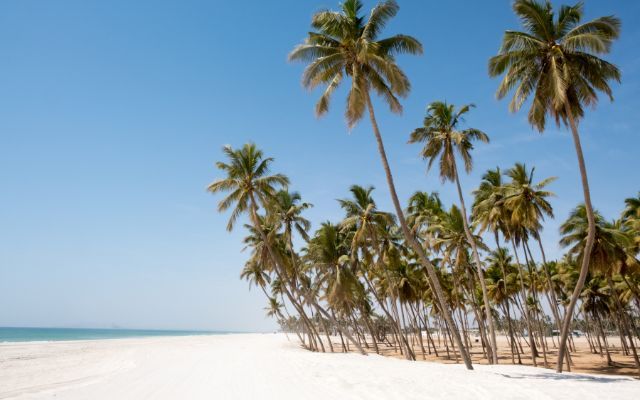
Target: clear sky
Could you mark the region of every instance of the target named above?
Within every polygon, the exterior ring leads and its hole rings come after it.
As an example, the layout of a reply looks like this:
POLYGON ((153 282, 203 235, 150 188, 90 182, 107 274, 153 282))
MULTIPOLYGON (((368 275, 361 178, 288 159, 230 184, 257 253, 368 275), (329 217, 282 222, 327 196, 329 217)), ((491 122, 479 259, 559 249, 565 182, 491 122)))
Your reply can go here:
MULTIPOLYGON (((262 294, 238 279, 247 254, 241 252, 242 230, 229 234, 225 230, 227 216, 214 211, 218 199, 205 192, 207 184, 219 176, 212 164, 221 157, 220 147, 254 141, 276 160, 273 169, 290 175, 294 189, 315 206, 307 215, 314 223, 342 217, 335 199, 345 197, 350 184, 374 185, 379 207, 389 209, 388 194, 368 121, 348 133, 343 119, 344 91, 338 92, 329 115, 318 121, 312 112, 319 93, 307 93, 300 85, 302 66, 287 63, 286 54, 305 37, 313 11, 337 7, 337 1, 258 1, 62 0, 54 1, 2 1, 0 11, 0 326, 50 326, 268 330, 276 325, 264 317, 262 294)), ((552 186, 556 219, 546 224, 543 238, 551 257, 559 256, 557 225, 581 199, 575 155, 569 134, 552 126, 542 136, 527 126, 526 113, 508 114, 507 102, 494 99, 497 82, 487 76, 487 59, 497 52, 503 30, 518 27, 508 1, 402 1, 398 16, 384 32, 412 34, 424 43, 425 55, 398 59, 414 85, 401 118, 378 106, 377 112, 400 194, 404 200, 415 190, 437 190, 448 205, 455 199, 454 187, 441 185, 435 173, 425 174, 424 163, 417 158, 418 147, 405 144, 410 131, 421 124, 427 102, 437 100, 477 104, 466 122, 489 133, 492 143, 476 147, 474 172, 461 180, 467 195, 485 170, 498 165, 505 169, 518 160, 536 168, 536 178, 559 177, 552 186)), ((590 111, 580 126, 595 206, 611 219, 622 209, 622 201, 640 190, 638 163, 640 108, 640 3, 632 1, 586 1, 586 18, 616 13, 623 21, 622 36, 608 59, 621 67, 624 85, 614 85, 615 103, 603 99, 595 111, 590 111)))

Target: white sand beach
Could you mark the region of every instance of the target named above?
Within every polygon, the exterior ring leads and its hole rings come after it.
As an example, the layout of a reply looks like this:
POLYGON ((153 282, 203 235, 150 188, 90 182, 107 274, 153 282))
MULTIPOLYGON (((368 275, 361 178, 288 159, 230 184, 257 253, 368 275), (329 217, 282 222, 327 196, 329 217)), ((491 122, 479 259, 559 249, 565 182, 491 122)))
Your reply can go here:
POLYGON ((0 345, 0 399, 110 399, 276 399, 280 400, 299 399, 365 399, 369 400, 408 399, 555 399, 572 400, 637 399, 640 394, 640 381, 629 378, 568 373, 560 375, 548 370, 507 365, 491 366, 477 365, 475 371, 466 371, 462 365, 449 365, 427 362, 412 362, 372 355, 312 353, 298 348, 294 339, 289 343, 283 334, 235 334, 212 336, 166 337, 39 343, 6 343, 0 345))

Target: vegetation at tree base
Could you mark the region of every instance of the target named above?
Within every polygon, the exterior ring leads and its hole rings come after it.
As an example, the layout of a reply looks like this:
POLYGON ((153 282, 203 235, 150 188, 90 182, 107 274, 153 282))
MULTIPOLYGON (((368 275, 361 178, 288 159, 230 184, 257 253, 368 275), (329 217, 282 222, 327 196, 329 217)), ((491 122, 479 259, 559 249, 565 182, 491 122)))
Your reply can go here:
POLYGON ((423 48, 417 39, 401 34, 380 39, 381 30, 400 9, 394 0, 377 4, 365 19, 360 0, 346 0, 339 11, 320 11, 312 17, 312 33, 290 53, 289 60, 307 62, 302 84, 309 89, 325 86, 315 111, 319 116, 327 113, 332 94, 341 83, 349 84, 345 115, 350 128, 368 112, 394 209, 378 209, 371 186, 351 185, 345 198, 337 200, 345 215, 341 221, 324 221, 314 232, 304 214, 312 205, 290 190, 287 176, 270 172, 273 161, 251 143, 237 149, 224 147, 225 160, 216 164, 223 176, 208 187, 210 192, 227 194, 219 203, 219 212, 232 210, 227 229, 232 230, 241 214, 247 216, 245 246, 251 252, 240 276, 261 289, 267 300, 266 314, 276 319, 285 332, 294 332, 307 350, 327 352, 356 350, 364 354, 392 349, 411 361, 428 354, 463 362, 472 370, 470 349, 479 346, 488 363, 500 363, 498 333, 505 335, 511 363, 530 359, 533 365, 551 366, 550 349, 558 349, 557 371, 571 366, 571 331, 584 331, 591 351, 601 355, 611 365, 612 336, 617 336, 623 353, 633 358, 640 377, 637 343, 640 338, 640 196, 626 199, 618 220, 606 221, 592 206, 577 124, 584 115, 584 106, 595 105, 598 90, 612 97, 608 81, 621 79, 617 67, 597 57, 608 52, 619 31, 620 21, 610 15, 581 24, 582 4, 561 7, 556 16, 550 4, 531 0, 516 0, 513 7, 526 31, 506 31, 499 54, 489 61, 490 76, 504 75, 497 92, 499 99, 514 91, 509 108, 515 112, 532 96, 529 123, 543 132, 547 115, 571 129, 584 191, 584 203, 577 205, 559 230, 566 253, 560 260, 547 260, 541 234, 546 218, 554 218, 549 187, 556 177, 537 180, 534 169, 522 163, 486 171, 468 204, 459 179, 459 162, 466 174, 472 170, 474 142, 487 143, 490 135, 478 129, 462 126, 473 105, 456 106, 439 101, 429 103, 423 124, 408 134, 409 142, 421 144, 420 154, 429 168, 437 162, 439 177, 456 185, 459 204, 445 206, 435 191, 417 191, 403 204, 396 193, 393 177, 371 100, 372 92, 382 98, 392 112, 401 113, 400 98, 408 95, 411 83, 394 59, 397 54, 420 54, 423 48))

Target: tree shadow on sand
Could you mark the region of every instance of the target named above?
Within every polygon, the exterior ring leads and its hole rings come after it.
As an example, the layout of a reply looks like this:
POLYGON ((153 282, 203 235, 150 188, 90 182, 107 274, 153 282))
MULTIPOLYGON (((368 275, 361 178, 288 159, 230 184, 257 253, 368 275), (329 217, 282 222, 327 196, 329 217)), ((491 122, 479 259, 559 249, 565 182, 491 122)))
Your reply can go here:
POLYGON ((633 381, 633 378, 621 377, 615 377, 597 376, 578 374, 574 373, 570 374, 563 374, 552 372, 547 373, 534 373, 530 374, 524 373, 515 373, 511 374, 503 373, 497 373, 497 374, 509 379, 531 379, 552 380, 575 381, 603 383, 608 383, 629 381, 633 381))

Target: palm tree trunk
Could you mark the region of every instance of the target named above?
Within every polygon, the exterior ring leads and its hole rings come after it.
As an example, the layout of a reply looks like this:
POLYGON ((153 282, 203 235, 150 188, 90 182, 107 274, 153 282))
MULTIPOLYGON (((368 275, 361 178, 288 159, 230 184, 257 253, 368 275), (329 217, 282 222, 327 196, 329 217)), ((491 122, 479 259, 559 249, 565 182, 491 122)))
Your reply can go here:
POLYGON ((469 287, 468 292, 468 297, 470 298, 473 312, 477 322, 480 335, 481 339, 481 344, 483 349, 483 353, 487 358, 489 363, 491 363, 491 353, 489 348, 489 354, 487 354, 487 348, 488 342, 485 329, 484 320, 482 317, 482 313, 474 295, 473 291, 475 287, 475 282, 473 279, 473 275, 470 273, 468 268, 465 268, 465 275, 466 275, 469 287))
POLYGON ((569 121, 579 166, 588 223, 588 230, 579 277, 571 297, 570 302, 566 311, 561 333, 558 355, 556 372, 562 373, 564 355, 566 350, 566 344, 569 333, 575 307, 584 286, 587 276, 589 268, 591 254, 595 237, 595 219, 591 200, 586 167, 579 135, 574 117, 570 106, 567 101, 565 104, 565 110, 569 121))
MULTIPOLYGON (((375 251, 377 251, 377 255, 376 264, 378 264, 384 272, 388 285, 389 295, 391 299, 392 308, 397 318, 392 318, 392 321, 396 322, 397 330, 397 334, 401 340, 400 344, 405 346, 405 355, 408 360, 415 361, 415 356, 409 344, 406 336, 402 329, 401 322, 399 318, 396 304, 396 300, 399 296, 397 286, 392 284, 391 278, 388 270, 383 263, 383 246, 381 243, 380 248, 374 246, 375 251)), ((370 283, 370 288, 375 292, 375 288, 370 283)))
MULTIPOLYGON (((429 316, 427 315, 425 310, 425 316, 423 320, 427 334, 428 344, 431 343, 432 348, 433 346, 434 353, 436 357, 439 357, 436 346, 431 334, 430 329, 429 320, 429 316)), ((431 354, 430 349, 428 353, 431 354)), ((429 349, 429 346, 427 348, 429 349)))
POLYGON ((376 354, 380 354, 379 349, 377 342, 377 337, 369 318, 369 316, 364 313, 362 309, 361 308, 361 313, 362 319, 363 319, 368 331, 372 338, 374 349, 376 353, 376 354))
POLYGON ((459 179, 455 157, 452 157, 455 178, 463 219, 463 224, 467 239, 472 248, 472 252, 476 266, 482 292, 486 316, 489 327, 489 331, 491 338, 491 346, 489 346, 489 352, 491 356, 492 364, 498 364, 497 349, 497 342, 491 306, 489 298, 483 271, 475 239, 473 236, 468 224, 468 218, 461 185, 459 179))
POLYGON ((417 309, 418 311, 415 311, 413 306, 409 302, 409 308, 411 312, 413 315, 413 320, 415 325, 416 333, 418 336, 419 342, 421 349, 423 360, 426 360, 426 355, 422 333, 417 315, 419 311, 419 306, 417 303, 415 309, 417 309))
POLYGON ((376 300, 385 314, 389 319, 392 323, 392 327, 396 336, 402 336, 401 347, 403 343, 408 349, 408 343, 401 331, 400 325, 390 313, 385 305, 383 300, 379 295, 373 286, 373 285, 366 275, 364 272, 363 277, 368 287, 376 300))
POLYGON ((628 287, 635 298, 637 303, 640 303, 640 292, 639 292, 637 287, 629 282, 626 276, 626 274, 622 273, 620 274, 627 287, 628 287))
MULTIPOLYGON (((260 225, 257 215, 258 206, 252 192, 250 196, 251 206, 251 216, 254 227, 259 232, 268 252, 276 267, 276 271, 281 277, 281 279, 286 279, 288 282, 288 278, 284 273, 280 273, 284 264, 281 259, 272 248, 265 233, 260 226, 260 225)), ((329 319, 339 327, 334 318, 318 305, 313 298, 309 298, 310 303, 323 315, 329 319)), ((286 285, 283 285, 287 296, 293 305, 305 319, 304 310, 299 310, 293 297, 286 287, 286 285)), ((365 355, 367 354, 346 330, 344 333, 348 340, 354 344, 361 354, 365 355)))
POLYGON ((519 259, 516 246, 513 237, 511 237, 511 241, 519 273, 519 280, 522 294, 523 298, 523 307, 522 312, 527 324, 528 335, 532 359, 533 366, 537 366, 536 355, 537 357, 537 352, 535 342, 533 338, 533 330, 531 322, 530 315, 527 305, 527 293, 524 284, 522 269, 519 259))
MULTIPOLYGON (((607 361, 607 365, 612 366, 613 364, 610 353, 609 351, 605 333, 603 328, 601 319, 598 313, 594 311, 594 319, 596 319, 597 325, 599 329, 600 333, 600 334, 603 338, 605 349, 607 361)), ((598 338, 598 342, 600 345, 600 342, 598 338)), ((601 353, 602 353, 602 349, 600 348, 601 353)))
MULTIPOLYGON (((276 311, 277 318, 281 320, 282 321, 286 321, 285 317, 279 309, 274 310, 276 311)), ((266 290, 265 286, 263 285, 258 285, 261 289, 264 294, 267 298, 268 299, 272 298, 271 297, 266 290)), ((300 334, 297 330, 296 333, 299 339, 304 343, 300 334)), ((285 334, 288 340, 288 335, 285 329, 285 334)))
POLYGON ((551 305, 551 309, 555 319, 557 326, 558 330, 562 329, 561 328, 561 316, 558 307, 558 302, 555 290, 551 276, 548 267, 545 252, 539 235, 536 237, 541 253, 543 265, 543 269, 548 282, 550 295, 552 304, 551 305))
MULTIPOLYGON (((404 338, 408 336, 407 330, 407 326, 404 309, 402 302, 398 300, 400 313, 399 319, 401 322, 402 328, 401 332, 404 338)), ((411 361, 415 361, 416 359, 415 353, 412 346, 407 341, 406 343, 407 359, 411 361)), ((394 307, 396 307, 396 303, 397 302, 393 301, 394 307)), ((409 329, 410 331, 410 326, 409 329)))
POLYGON ((599 354, 596 348, 593 340, 593 336, 594 330, 591 322, 589 318, 589 313, 587 312, 583 312, 586 327, 585 332, 585 336, 587 339, 592 354, 599 354))
POLYGON ((521 359, 520 354, 514 333, 514 331, 510 314, 509 302, 508 297, 505 302, 505 306, 508 326, 510 338, 511 338, 512 352, 512 360, 513 358, 513 351, 515 350, 518 360, 518 364, 522 364, 522 360, 521 359))
POLYGON ((449 308, 433 264, 429 261, 421 245, 415 239, 408 228, 401 205, 398 198, 383 142, 375 117, 373 108, 368 90, 365 93, 365 98, 370 118, 386 177, 387 182, 396 213, 406 241, 410 244, 418 256, 421 264, 425 267, 438 302, 439 302, 443 316, 449 325, 466 367, 469 370, 473 369, 470 357, 467 350, 464 346, 458 330, 454 324, 450 308, 449 308))
POLYGON ((629 345, 631 349, 635 364, 638 371, 638 376, 640 379, 640 359, 638 355, 631 330, 627 322, 628 318, 625 311, 615 290, 614 284, 612 279, 610 275, 608 275, 607 278, 611 293, 614 299, 615 307, 620 317, 621 323, 623 329, 623 333, 627 333, 626 334, 629 340, 629 345))

